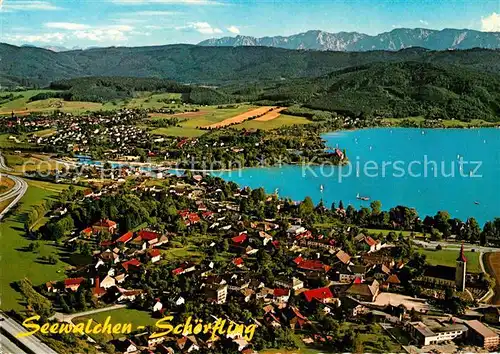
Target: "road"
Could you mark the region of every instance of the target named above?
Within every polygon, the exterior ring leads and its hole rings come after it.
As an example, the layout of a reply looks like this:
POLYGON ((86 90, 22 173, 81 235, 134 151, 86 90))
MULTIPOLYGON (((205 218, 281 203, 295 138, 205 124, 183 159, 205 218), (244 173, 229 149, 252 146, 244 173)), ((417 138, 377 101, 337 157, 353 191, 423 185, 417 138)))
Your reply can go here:
MULTIPOLYGON (((58 354, 56 352, 42 342, 34 335, 30 335, 22 338, 17 338, 17 340, 30 350, 35 353, 46 354, 58 354)), ((20 333, 24 333, 28 330, 12 319, 5 315, 6 314, 1 313, 0 316, 4 320, 0 320, 0 327, 6 331, 10 334, 15 337, 20 333)))
MULTIPOLYGON (((22 178, 4 173, 0 173, 0 178, 7 177, 13 180, 15 184, 13 188, 2 194, 0 194, 0 202, 12 200, 3 211, 0 212, 0 220, 15 206, 24 195, 28 189, 28 185, 22 178)), ((0 152, 0 170, 12 171, 6 164, 3 157, 0 152)))
POLYGON ((25 352, 14 343, 11 340, 1 333, 0 334, 0 354, 25 354, 25 352))

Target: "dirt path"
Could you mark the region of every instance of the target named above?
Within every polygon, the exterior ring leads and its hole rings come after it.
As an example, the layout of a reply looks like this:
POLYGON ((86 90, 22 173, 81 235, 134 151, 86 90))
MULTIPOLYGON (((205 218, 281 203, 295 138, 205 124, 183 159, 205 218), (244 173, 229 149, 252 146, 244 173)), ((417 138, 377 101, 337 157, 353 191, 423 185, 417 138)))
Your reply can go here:
POLYGON ((260 107, 240 114, 230 118, 224 120, 220 122, 205 126, 204 128, 220 128, 234 124, 238 124, 243 122, 253 117, 267 113, 271 109, 277 107, 266 106, 260 107))
POLYGON ((282 107, 282 108, 275 109, 261 117, 255 119, 255 121, 259 121, 263 122, 272 120, 278 118, 281 114, 280 112, 286 109, 286 107, 282 107))
POLYGON ((485 268, 489 275, 495 278, 496 282, 495 290, 495 294, 491 300, 491 304, 500 305, 500 252, 489 253, 485 254, 485 268))

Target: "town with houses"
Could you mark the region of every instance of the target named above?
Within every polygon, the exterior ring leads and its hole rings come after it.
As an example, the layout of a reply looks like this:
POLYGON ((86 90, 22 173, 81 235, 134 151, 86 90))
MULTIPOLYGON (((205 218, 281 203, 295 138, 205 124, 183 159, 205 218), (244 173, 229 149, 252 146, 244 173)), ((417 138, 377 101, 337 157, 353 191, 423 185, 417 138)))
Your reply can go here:
POLYGON ((297 340, 325 352, 337 352, 344 344, 355 350, 356 342, 352 332, 368 324, 378 326, 388 342, 375 343, 381 351, 447 351, 459 345, 475 352, 498 351, 500 308, 481 304, 481 300, 488 290, 477 274, 468 272, 464 248, 456 252, 456 267, 430 266, 411 253, 411 242, 401 237, 389 240, 366 232, 355 226, 338 225, 326 228, 312 226, 309 219, 314 215, 343 219, 347 211, 340 206, 332 210, 320 205, 306 210, 307 201, 294 202, 265 194, 262 189, 252 190, 205 175, 188 173, 180 174, 144 172, 138 169, 120 167, 120 179, 69 193, 66 201, 55 203, 53 216, 47 230, 72 213, 73 219, 87 219, 93 222, 62 231, 72 235, 63 238, 65 247, 89 256, 89 263, 73 267, 64 280, 32 285, 36 290, 51 301, 59 319, 64 318, 63 314, 117 306, 139 310, 156 320, 171 314, 200 316, 206 321, 224 320, 239 325, 255 325, 255 337, 249 341, 240 336, 174 335, 170 333, 152 340, 154 325, 108 342, 119 353, 149 353, 230 352, 253 353, 274 341, 274 345, 293 348, 297 340), (143 211, 132 210, 136 203, 153 208, 145 218, 137 216, 143 211), (350 323, 351 333, 339 328, 350 323), (126 204, 130 203, 132 209, 116 210, 126 204), (471 297, 463 303, 455 295, 471 297), (450 302, 461 302, 457 307, 448 306, 450 302), (408 274, 419 274, 414 279, 408 274))
MULTIPOLYGON (((38 240, 49 240, 65 250, 72 266, 65 270, 65 278, 36 285, 24 278, 18 286, 28 302, 27 314, 36 314, 54 323, 63 322, 75 326, 86 321, 103 323, 104 315, 134 324, 132 332, 122 335, 48 336, 66 345, 60 350, 67 350, 76 342, 86 347, 86 352, 131 353, 257 353, 272 348, 311 350, 315 353, 354 352, 454 352, 463 348, 471 352, 493 352, 499 349, 500 307, 486 303, 492 292, 490 282, 483 273, 470 272, 463 244, 456 252, 454 265, 430 265, 418 251, 410 236, 400 231, 422 228, 422 221, 405 207, 397 207, 387 215, 392 231, 386 234, 363 228, 362 217, 380 220, 383 213, 375 202, 357 212, 352 206, 313 204, 311 198, 296 202, 260 189, 252 189, 219 179, 200 169, 171 169, 179 166, 179 161, 201 156, 212 158, 243 156, 244 164, 255 165, 255 150, 274 157, 279 152, 293 162, 325 150, 324 142, 313 132, 306 130, 283 130, 285 135, 252 130, 217 132, 193 138, 151 136, 141 125, 149 111, 126 109, 112 113, 96 112, 78 116, 56 111, 53 116, 36 115, 20 116, 13 114, 7 118, 7 133, 28 133, 28 148, 13 135, 8 139, 20 148, 11 155, 21 159, 32 156, 49 162, 49 170, 24 172, 25 177, 58 185, 69 184, 69 188, 35 214, 49 215, 48 223, 35 230, 28 223, 24 226, 31 240, 30 249, 36 250, 38 240), (171 333, 155 336, 157 321, 170 315, 179 323, 190 317, 206 323, 227 323, 236 326, 254 326, 252 339, 236 333, 171 333)), ((341 164, 347 158, 346 152, 337 148, 321 156, 341 164)), ((345 128, 361 127, 359 120, 340 117, 336 124, 345 128)))

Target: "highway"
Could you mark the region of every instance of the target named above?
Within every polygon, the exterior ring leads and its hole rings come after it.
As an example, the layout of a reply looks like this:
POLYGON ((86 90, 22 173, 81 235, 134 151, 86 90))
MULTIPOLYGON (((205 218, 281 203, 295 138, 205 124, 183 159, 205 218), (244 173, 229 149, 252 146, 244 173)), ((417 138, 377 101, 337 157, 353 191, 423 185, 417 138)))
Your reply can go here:
MULTIPOLYGON (((4 193, 0 194, 0 202, 8 201, 12 199, 8 206, 0 213, 0 221, 19 201, 23 197, 26 192, 28 188, 28 184, 21 178, 11 175, 3 173, 0 173, 0 178, 7 177, 13 180, 15 184, 13 188, 4 193)), ((0 169, 8 171, 12 170, 6 165, 3 157, 0 152, 0 169)))
MULTIPOLYGON (((34 353, 41 354, 58 354, 56 352, 42 342, 34 335, 24 337, 15 339, 23 344, 23 345, 34 353)), ((6 331, 10 334, 15 337, 20 333, 24 333, 28 330, 15 321, 6 316, 5 314, 1 313, 0 316, 0 328, 6 331)))
POLYGON ((1 333, 0 334, 0 354, 25 354, 25 352, 14 343, 11 340, 1 333))

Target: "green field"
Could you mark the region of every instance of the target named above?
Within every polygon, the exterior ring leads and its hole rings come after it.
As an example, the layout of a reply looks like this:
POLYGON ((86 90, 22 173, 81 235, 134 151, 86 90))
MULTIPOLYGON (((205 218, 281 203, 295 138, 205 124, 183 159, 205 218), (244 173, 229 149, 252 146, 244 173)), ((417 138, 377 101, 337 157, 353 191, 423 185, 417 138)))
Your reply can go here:
MULTIPOLYGON (((180 126, 153 129, 150 133, 154 134, 171 136, 194 137, 200 136, 208 132, 197 128, 220 122, 257 107, 248 105, 241 105, 237 108, 219 109, 213 106, 209 107, 204 107, 200 110, 206 113, 199 116, 182 118, 182 116, 178 117, 180 119, 186 119, 178 125, 180 126)), ((269 130, 296 124, 307 124, 312 123, 307 118, 286 115, 282 115, 277 118, 269 121, 262 121, 250 120, 230 127, 236 129, 256 129, 269 130)), ((159 119, 160 117, 153 117, 150 119, 159 119)))
POLYGON ((21 149, 29 147, 29 145, 26 141, 24 136, 19 136, 15 135, 15 137, 21 142, 19 143, 18 143, 14 140, 10 139, 9 140, 10 136, 14 136, 14 135, 8 134, 0 134, 0 149, 21 149))
MULTIPOLYGON (((419 249, 418 252, 426 255, 427 262, 432 265, 442 265, 454 267, 456 266, 456 260, 458 256, 459 252, 458 250, 447 250, 445 249, 437 251, 438 250, 429 250, 419 249)), ((475 252, 465 252, 466 257, 468 261, 467 264, 467 271, 477 273, 481 272, 479 261, 479 253, 475 252)))
MULTIPOLYGON (((95 322, 103 324, 108 316, 110 317, 110 322, 112 325, 117 324, 126 324, 131 323, 133 331, 143 329, 138 327, 154 326, 158 319, 152 318, 149 312, 134 309, 122 308, 120 309, 110 310, 86 316, 77 317, 73 319, 73 323, 77 324, 82 322, 86 323, 90 319, 95 322)), ((122 337, 124 335, 116 335, 116 338, 108 334, 101 334, 96 337, 93 335, 94 339, 101 339, 105 341, 110 341, 110 340, 122 337)))
MULTIPOLYGON (((63 279, 66 264, 59 261, 56 265, 44 264, 38 261, 41 256, 46 256, 53 254, 57 256, 59 251, 51 242, 39 241, 40 247, 37 253, 29 252, 25 248, 32 242, 26 238, 23 225, 23 216, 30 208, 46 199, 51 198, 55 195, 55 192, 40 187, 36 187, 30 184, 27 192, 22 199, 18 210, 14 214, 3 220, 0 224, 0 240, 1 244, 0 255, 0 273, 1 309, 6 310, 11 309, 22 310, 21 295, 12 288, 13 283, 25 277, 29 279, 36 285, 42 284, 48 281, 63 279)), ((64 186, 56 186, 62 188, 64 186)))
POLYGON ((95 110, 111 110, 125 108, 162 108, 164 107, 177 108, 178 104, 172 104, 170 101, 180 99, 181 94, 173 93, 162 93, 156 94, 149 92, 142 92, 136 93, 137 97, 126 100, 119 100, 108 102, 104 104, 95 102, 65 101, 59 98, 53 98, 31 102, 28 102, 30 98, 40 93, 47 92, 55 92, 52 90, 29 90, 18 92, 2 92, 3 95, 11 93, 15 96, 21 95, 22 97, 11 101, 0 104, 0 114, 9 114, 13 111, 21 114, 27 111, 50 112, 57 109, 65 112, 69 112, 77 114, 95 110))
MULTIPOLYGON (((180 126, 153 129, 150 133, 161 135, 187 137, 196 137, 204 134, 208 131, 197 129, 200 127, 223 121, 224 120, 245 112, 255 107, 256 106, 245 105, 241 105, 236 108, 228 108, 220 109, 214 106, 200 108, 200 111, 204 112, 205 114, 193 117, 187 117, 183 118, 182 116, 176 117, 184 121, 178 124, 180 126)), ((157 119, 159 118, 154 116, 150 119, 157 119)))

